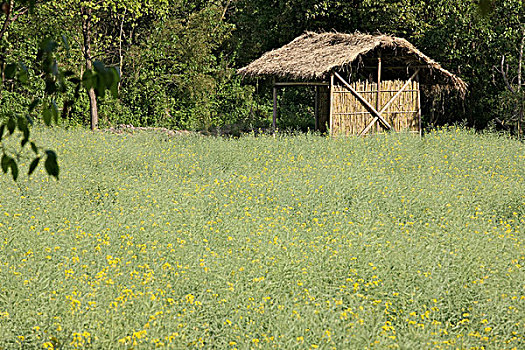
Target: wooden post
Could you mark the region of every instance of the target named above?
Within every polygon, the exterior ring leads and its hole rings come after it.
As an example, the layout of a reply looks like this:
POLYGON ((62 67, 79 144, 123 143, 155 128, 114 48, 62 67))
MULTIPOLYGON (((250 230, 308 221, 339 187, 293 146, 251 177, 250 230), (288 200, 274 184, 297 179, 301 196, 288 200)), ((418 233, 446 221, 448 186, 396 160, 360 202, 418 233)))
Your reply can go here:
POLYGON ((376 110, 380 111, 380 101, 381 77, 381 70, 382 66, 381 55, 379 51, 378 64, 378 68, 377 89, 377 93, 376 110))
POLYGON ((273 121, 272 123, 273 129, 275 132, 276 127, 277 111, 277 86, 276 88, 275 83, 274 81, 273 92, 273 121))
POLYGON ((315 125, 314 129, 315 131, 319 130, 319 86, 315 86, 315 109, 314 113, 315 117, 315 125))
POLYGON ((381 87, 381 73, 382 63, 381 56, 381 52, 379 52, 378 55, 379 55, 378 60, 378 64, 377 81, 376 108, 376 110, 380 111, 380 103, 381 91, 380 93, 381 87))
POLYGON ((421 101, 421 91, 419 79, 419 70, 416 74, 416 78, 418 89, 417 93, 418 105, 418 110, 419 126, 419 130, 420 138, 422 135, 422 120, 421 101))
POLYGON ((330 132, 330 135, 332 138, 333 134, 333 130, 334 104, 334 73, 331 74, 330 83, 330 87, 329 85, 330 93, 329 91, 330 97, 329 117, 330 132))

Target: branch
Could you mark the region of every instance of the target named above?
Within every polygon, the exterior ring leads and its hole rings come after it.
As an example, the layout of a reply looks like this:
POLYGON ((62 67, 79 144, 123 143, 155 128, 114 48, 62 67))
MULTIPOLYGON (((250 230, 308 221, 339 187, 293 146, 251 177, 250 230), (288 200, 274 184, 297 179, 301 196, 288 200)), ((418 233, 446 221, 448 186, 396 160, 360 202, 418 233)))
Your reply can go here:
POLYGON ((224 19, 226 15, 230 5, 232 1, 233 0, 228 0, 227 4, 225 5, 221 16, 218 22, 219 22, 216 26, 212 32, 214 34, 218 29, 221 23, 224 19))
POLYGON ((11 0, 8 7, 7 7, 5 12, 6 16, 4 22, 0 31, 0 42, 3 38, 3 37, 7 31, 8 27, 11 22, 11 16, 10 18, 11 12, 12 7, 13 9, 14 4, 14 0, 11 0))
POLYGON ((506 71, 505 69, 505 57, 503 54, 501 62, 501 69, 500 71, 501 73, 506 86, 512 93, 516 93, 515 92, 513 88, 509 82, 507 75, 508 75, 508 64, 507 67, 506 71))
POLYGON ((26 7, 22 7, 17 10, 15 15, 11 18, 11 23, 15 21, 22 15, 26 14, 29 10, 30 9, 26 7))
MULTIPOLYGON (((27 13, 29 10, 28 8, 24 7, 19 8, 12 17, 9 16, 13 13, 12 8, 13 5, 11 5, 7 8, 6 17, 6 18, 4 22, 0 31, 0 42, 7 31, 9 25, 16 21, 19 17, 27 13)), ((13 4, 13 1, 11 1, 11 4, 13 4)))
POLYGON ((523 26, 522 29, 522 37, 518 61, 518 73, 517 80, 518 78, 518 83, 517 92, 521 91, 522 81, 522 70, 523 54, 525 43, 525 26, 523 26))

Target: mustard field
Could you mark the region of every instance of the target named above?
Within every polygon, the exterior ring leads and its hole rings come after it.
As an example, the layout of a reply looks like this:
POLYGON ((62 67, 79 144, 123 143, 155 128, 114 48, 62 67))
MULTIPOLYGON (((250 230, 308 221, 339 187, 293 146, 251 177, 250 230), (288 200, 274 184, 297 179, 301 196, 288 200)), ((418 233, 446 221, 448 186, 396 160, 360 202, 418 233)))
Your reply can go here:
POLYGON ((59 182, 38 170, 14 183, 9 175, 0 176, 0 349, 144 349, 161 348, 270 349, 525 349, 525 144, 503 136, 458 129, 435 130, 422 138, 402 134, 359 138, 331 139, 313 135, 247 137, 228 139, 193 136, 171 137, 149 133, 118 135, 77 130, 47 129, 34 132, 39 144, 56 150, 61 169, 59 182))

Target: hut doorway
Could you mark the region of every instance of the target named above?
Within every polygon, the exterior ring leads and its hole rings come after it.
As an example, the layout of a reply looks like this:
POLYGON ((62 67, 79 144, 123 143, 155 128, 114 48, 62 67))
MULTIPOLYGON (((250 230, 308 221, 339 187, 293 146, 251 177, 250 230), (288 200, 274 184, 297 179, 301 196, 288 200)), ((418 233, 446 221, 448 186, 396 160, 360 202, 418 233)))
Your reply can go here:
POLYGON ((278 95, 278 90, 282 88, 293 87, 315 87, 314 112, 315 123, 314 130, 323 133, 327 133, 330 122, 330 86, 329 82, 276 82, 274 79, 273 86, 273 119, 272 126, 275 131, 277 125, 278 95))

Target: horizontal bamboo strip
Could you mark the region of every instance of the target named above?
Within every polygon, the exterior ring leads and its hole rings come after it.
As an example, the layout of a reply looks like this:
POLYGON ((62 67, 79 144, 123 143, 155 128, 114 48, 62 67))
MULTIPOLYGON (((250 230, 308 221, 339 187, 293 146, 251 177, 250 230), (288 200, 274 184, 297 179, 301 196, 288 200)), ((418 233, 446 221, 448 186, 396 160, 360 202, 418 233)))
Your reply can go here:
MULTIPOLYGON (((377 93, 377 91, 357 91, 356 89, 356 92, 363 94, 369 93, 369 94, 373 93, 377 93)), ((380 91, 381 93, 386 92, 394 92, 396 93, 400 90, 385 90, 381 89, 380 91)), ((346 94, 351 94, 351 92, 349 91, 337 91, 335 92, 346 94)), ((405 89, 404 92, 415 92, 420 90, 405 89)))
MULTIPOLYGON (((363 114, 371 114, 368 112, 339 112, 337 113, 333 113, 336 115, 346 115, 363 114)), ((415 110, 410 110, 406 111, 396 111, 394 112, 398 114, 401 113, 416 113, 419 111, 415 110)))

